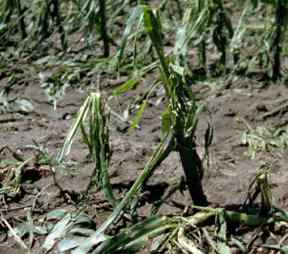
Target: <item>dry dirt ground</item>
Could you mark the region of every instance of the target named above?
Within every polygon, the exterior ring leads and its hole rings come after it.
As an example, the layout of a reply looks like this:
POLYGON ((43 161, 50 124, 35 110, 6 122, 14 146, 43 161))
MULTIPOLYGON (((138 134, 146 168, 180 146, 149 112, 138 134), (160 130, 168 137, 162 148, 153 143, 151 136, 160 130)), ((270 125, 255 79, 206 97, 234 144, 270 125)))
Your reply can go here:
MULTIPOLYGON (((204 188, 209 201, 214 205, 224 206, 242 203, 245 199, 250 181, 255 175, 258 168, 265 162, 271 163, 271 178, 274 204, 283 208, 288 208, 288 190, 287 151, 276 150, 258 153, 253 161, 247 155, 247 147, 241 144, 241 135, 247 128, 246 121, 253 127, 262 125, 267 126, 278 124, 284 126, 288 120, 285 108, 277 113, 269 114, 275 108, 282 105, 288 94, 288 89, 282 85, 275 85, 265 86, 260 82, 243 79, 227 82, 220 90, 221 82, 217 82, 212 86, 198 86, 194 88, 196 95, 207 105, 207 110, 201 116, 198 131, 199 154, 203 154, 203 135, 209 121, 214 127, 214 136, 213 143, 210 148, 210 166, 205 168, 204 188)), ((52 154, 59 150, 76 113, 88 93, 69 89, 60 101, 56 111, 46 102, 46 98, 38 84, 33 85, 16 87, 13 95, 31 99, 34 106, 34 112, 24 115, 14 113, 0 115, 0 148, 7 145, 13 150, 27 157, 36 153, 29 146, 35 142, 45 148, 52 154)), ((1 201, 1 213, 13 225, 27 216, 25 208, 33 206, 35 217, 59 207, 69 208, 83 206, 83 203, 78 203, 77 194, 86 188, 94 165, 87 159, 88 150, 79 137, 72 147, 71 153, 67 159, 74 164, 68 169, 56 169, 56 179, 61 188, 68 191, 67 195, 60 194, 59 189, 55 186, 52 175, 47 166, 39 165, 32 160, 24 169, 28 180, 23 186, 22 195, 10 200, 1 201)), ((113 188, 121 196, 129 187, 140 173, 159 141, 160 135, 160 112, 164 109, 163 101, 157 106, 153 104, 159 97, 151 98, 151 105, 147 110, 141 123, 141 128, 136 130, 127 130, 127 126, 111 115, 111 141, 113 153, 110 171, 113 188)), ((150 180, 146 191, 141 213, 146 214, 151 202, 162 195, 171 180, 182 175, 182 169, 177 154, 172 154, 157 170, 150 180)), ((99 223, 104 219, 111 208, 103 200, 101 193, 90 193, 86 202, 87 212, 99 223)), ((161 207, 160 214, 181 214, 185 206, 192 203, 186 190, 183 194, 178 191, 161 207)), ((10 151, 6 150, 0 153, 1 166, 0 176, 14 167, 5 161, 12 159, 10 151)), ((139 91, 134 91, 119 99, 119 104, 113 103, 112 108, 117 112, 139 91)), ((16 253, 12 242, 9 248, 3 236, 0 240, 0 253, 16 253)), ((110 92, 113 88, 109 88, 105 92, 110 92)))

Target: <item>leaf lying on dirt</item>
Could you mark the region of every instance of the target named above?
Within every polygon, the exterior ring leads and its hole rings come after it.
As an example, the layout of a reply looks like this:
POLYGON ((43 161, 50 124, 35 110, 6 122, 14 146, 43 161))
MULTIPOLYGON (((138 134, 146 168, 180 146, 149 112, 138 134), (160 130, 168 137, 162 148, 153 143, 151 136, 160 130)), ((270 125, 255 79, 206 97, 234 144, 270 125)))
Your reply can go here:
POLYGON ((15 106, 14 106, 16 110, 21 112, 28 113, 29 113, 33 111, 34 109, 34 107, 30 100, 24 99, 19 99, 14 102, 15 106))
POLYGON ((0 91, 0 112, 7 113, 14 112, 23 113, 25 114, 33 112, 34 108, 34 107, 31 101, 27 99, 21 98, 15 98, 11 99, 2 91, 0 91))
POLYGON ((28 224, 30 223, 23 223, 19 225, 14 229, 17 234, 21 238, 25 236, 31 232, 32 232, 37 235, 46 235, 48 232, 46 227, 39 226, 28 224))
POLYGON ((59 220, 63 218, 65 218, 63 217, 67 214, 67 210, 63 209, 59 209, 51 211, 46 215, 47 221, 54 220, 59 220))
POLYGON ((57 247, 60 252, 73 249, 78 246, 85 241, 95 232, 94 228, 94 224, 89 217, 82 213, 68 212, 63 209, 59 209, 51 212, 46 216, 47 221, 55 220, 59 220, 51 230, 43 243, 42 248, 47 251, 51 250, 57 246, 57 247))
POLYGON ((65 235, 70 225, 71 218, 72 218, 70 213, 68 213, 62 220, 57 223, 49 234, 46 238, 44 244, 43 242, 42 248, 46 250, 47 251, 51 250, 56 243, 65 235))

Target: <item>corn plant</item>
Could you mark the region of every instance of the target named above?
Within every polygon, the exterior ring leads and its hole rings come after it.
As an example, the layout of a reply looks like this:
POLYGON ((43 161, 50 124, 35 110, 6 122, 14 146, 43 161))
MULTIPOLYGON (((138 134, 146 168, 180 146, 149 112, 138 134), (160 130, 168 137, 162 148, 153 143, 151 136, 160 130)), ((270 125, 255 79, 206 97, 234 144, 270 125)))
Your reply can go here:
POLYGON ((109 115, 105 112, 105 108, 101 94, 98 92, 96 93, 92 93, 85 101, 78 113, 78 116, 75 122, 72 126, 65 139, 63 147, 58 156, 58 162, 61 162, 65 156, 69 154, 70 148, 77 131, 81 131, 83 138, 89 149, 89 155, 95 162, 95 167, 88 186, 87 191, 92 187, 97 186, 104 191, 106 197, 114 206, 116 203, 116 199, 114 196, 110 182, 108 168, 109 170, 109 165, 111 154, 109 142, 109 134, 108 123, 109 115), (85 120, 89 117, 87 128, 85 120))
POLYGON ((235 71, 240 74, 246 71, 247 67, 242 64, 240 54, 242 48, 245 42, 245 37, 247 34, 248 27, 247 24, 247 20, 248 16, 252 14, 251 10, 255 9, 251 6, 250 0, 246 0, 245 4, 240 17, 236 26, 235 27, 233 35, 230 42, 230 51, 233 57, 234 71, 235 71))
MULTIPOLYGON (((196 150, 195 135, 196 127, 197 129, 198 116, 201 109, 196 102, 190 89, 179 74, 173 68, 173 62, 169 63, 165 57, 163 50, 162 42, 159 31, 160 31, 160 20, 155 17, 152 11, 149 7, 144 7, 144 23, 145 27, 159 58, 162 81, 164 85, 169 104, 164 116, 165 121, 163 125, 169 124, 168 126, 164 126, 164 132, 169 130, 171 128, 172 133, 174 134, 177 145, 176 149, 179 153, 181 160, 190 194, 194 203, 196 204, 205 205, 207 204, 207 200, 202 188, 201 181, 203 174, 202 164, 196 150)), ((209 134, 208 142, 211 143, 212 135, 209 134)))
POLYGON ((271 73, 270 78, 275 81, 279 79, 281 75, 281 53, 283 48, 283 44, 285 40, 285 35, 288 23, 287 22, 287 16, 288 10, 287 1, 283 0, 267 1, 266 0, 260 1, 256 0, 252 0, 253 6, 256 7, 262 2, 266 7, 267 10, 271 6, 275 14, 274 15, 274 19, 272 23, 271 22, 267 24, 266 30, 263 36, 264 44, 264 48, 261 44, 260 55, 262 56, 261 63, 264 63, 266 68, 267 68, 267 72, 271 73))
POLYGON ((257 173, 250 183, 248 190, 248 196, 244 204, 244 208, 245 206, 248 207, 252 205, 250 204, 255 203, 255 202, 258 196, 260 196, 260 214, 265 215, 269 214, 270 213, 273 206, 272 201, 272 194, 271 185, 269 180, 271 173, 271 165, 270 165, 266 163, 261 166, 257 171, 257 173))
MULTIPOLYGON (((163 137, 162 141, 144 168, 142 172, 126 195, 115 208, 112 213, 102 225, 98 228, 96 232, 92 235, 82 244, 76 249, 76 253, 86 253, 94 246, 103 242, 103 234, 106 229, 110 227, 129 205, 137 202, 139 192, 141 191, 142 187, 162 161, 175 149, 179 152, 190 193, 195 204, 203 205, 207 205, 207 200, 202 188, 201 179, 203 175, 201 161, 195 149, 196 147, 194 137, 197 124, 197 120, 199 109, 188 88, 177 73, 169 66, 163 52, 162 41, 159 35, 159 24, 151 9, 147 6, 141 6, 145 29, 147 32, 158 55, 160 64, 159 67, 161 71, 164 86, 169 102, 167 110, 163 116, 163 137)), ((71 139, 80 123, 82 118, 86 113, 83 109, 81 114, 67 138, 67 141, 71 139)), ((70 142, 65 142, 62 156, 68 151, 70 142)), ((103 244, 98 249, 97 253, 102 253, 103 244)), ((211 144, 212 135, 210 133, 208 140, 211 144)), ((83 106, 85 109, 87 106, 83 106)))
POLYGON ((22 178, 23 174, 23 170, 28 163, 33 159, 31 158, 29 158, 24 161, 20 161, 22 162, 13 170, 9 172, 1 183, 0 188, 0 195, 4 195, 11 198, 16 196, 22 193, 22 182, 23 184, 22 178))
POLYGON ((281 54, 283 46, 282 46, 285 34, 286 28, 288 24, 288 17, 287 19, 288 11, 288 6, 287 1, 282 0, 279 0, 275 1, 275 9, 276 7, 275 14, 275 23, 274 34, 271 46, 272 53, 273 55, 272 74, 272 78, 273 80, 277 80, 280 76, 281 72, 281 54))
POLYGON ((271 152, 272 148, 277 148, 283 151, 288 147, 287 134, 287 127, 286 129, 278 128, 280 129, 274 128, 269 128, 261 126, 256 127, 256 129, 252 129, 249 125, 249 130, 244 132, 241 136, 241 140, 243 144, 248 146, 248 150, 247 152, 248 156, 252 159, 255 159, 257 153, 264 152, 271 152))
POLYGON ((38 42, 42 42, 48 38, 56 31, 59 33, 60 37, 61 45, 63 50, 66 50, 68 46, 67 36, 64 27, 62 14, 61 9, 61 3, 57 0, 47 0, 43 1, 32 1, 31 6, 27 11, 27 15, 32 22, 32 26, 30 26, 30 34, 31 32, 30 40, 34 40, 38 42))
POLYGON ((106 5, 105 0, 99 0, 99 7, 100 21, 100 25, 101 37, 103 41, 103 48, 104 56, 107 57, 109 56, 109 38, 107 32, 106 15, 106 5))
MULTIPOLYGON (((80 30, 84 30, 84 36, 89 39, 88 41, 91 46, 91 41, 93 35, 98 33, 100 38, 103 42, 103 55, 108 58, 109 54, 110 42, 114 43, 109 33, 108 21, 110 16, 116 17, 120 14, 117 8, 120 4, 123 11, 125 5, 120 1, 107 1, 101 0, 97 1, 91 0, 70 0, 63 3, 57 0, 30 0, 29 3, 24 3, 20 0, 4 0, 0 2, 1 11, 0 9, 0 36, 12 36, 16 35, 10 32, 14 20, 18 21, 19 30, 22 36, 22 39, 27 38, 27 42, 35 41, 32 46, 38 46, 39 42, 42 42, 47 39, 56 32, 60 35, 61 45, 63 50, 68 50, 68 33, 73 33, 80 30)), ((31 44, 26 43, 26 47, 31 47, 31 44)))
POLYGON ((222 0, 207 0, 203 1, 195 0, 190 2, 183 16, 182 24, 177 32, 175 54, 183 62, 187 62, 188 54, 187 54, 190 47, 198 47, 199 66, 206 70, 207 60, 207 41, 211 35, 213 43, 221 54, 219 62, 221 66, 220 69, 225 67, 226 61, 226 56, 229 45, 229 41, 233 36, 234 33, 231 21, 225 10, 222 0))
MULTIPOLYGON (((141 14, 139 19, 144 21, 144 27, 151 41, 157 55, 161 76, 161 80, 165 90, 168 101, 168 105, 162 117, 162 129, 165 134, 171 131, 176 141, 177 145, 176 149, 179 153, 185 174, 188 187, 194 203, 203 205, 208 204, 202 188, 201 181, 203 175, 202 168, 202 163, 196 151, 195 134, 199 115, 201 108, 196 102, 183 76, 183 67, 177 63, 174 64, 172 58, 170 59, 165 56, 163 42, 161 32, 160 14, 158 12, 155 16, 152 10, 146 6, 142 5, 137 7, 134 12, 141 14)), ((207 135, 207 142, 211 144, 212 136, 211 129, 207 135)))
MULTIPOLYGON (((20 0, 5 0, 0 3, 1 10, 0 13, 0 22, 4 25, 9 26, 9 24, 12 18, 13 13, 16 12, 15 14, 17 15, 17 21, 21 35, 22 39, 26 38, 27 34, 26 27, 24 19, 25 18, 23 5, 22 5, 20 0)), ((1 31, 0 33, 1 35, 1 31)))
POLYGON ((213 31, 213 40, 217 48, 221 54, 220 62, 223 67, 225 68, 226 64, 226 58, 227 60, 226 54, 227 49, 229 45, 229 38, 230 40, 233 36, 233 32, 234 33, 231 21, 226 14, 222 0, 218 0, 213 2, 214 6, 212 6, 212 12, 215 18, 215 27, 213 31), (227 29, 227 36, 225 29, 227 29))
POLYGON ((110 43, 111 39, 108 34, 107 19, 107 5, 113 5, 112 3, 107 1, 101 0, 97 1, 93 0, 84 1, 82 0, 73 1, 78 9, 78 14, 80 23, 80 27, 84 28, 85 32, 85 37, 88 38, 88 43, 91 39, 94 33, 99 31, 101 39, 103 42, 103 55, 108 58, 109 54, 110 43))

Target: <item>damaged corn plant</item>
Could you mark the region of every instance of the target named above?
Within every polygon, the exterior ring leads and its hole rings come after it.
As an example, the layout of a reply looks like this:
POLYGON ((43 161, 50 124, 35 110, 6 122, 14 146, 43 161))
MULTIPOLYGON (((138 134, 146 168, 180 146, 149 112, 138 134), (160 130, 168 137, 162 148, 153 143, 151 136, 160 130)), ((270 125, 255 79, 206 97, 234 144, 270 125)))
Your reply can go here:
MULTIPOLYGON (((201 109, 179 73, 180 66, 175 66, 172 60, 164 54, 161 36, 161 18, 148 6, 142 6, 143 24, 158 57, 162 83, 167 97, 168 105, 162 116, 162 140, 143 170, 130 189, 115 207, 110 216, 93 233, 89 234, 81 241, 72 239, 68 228, 63 235, 64 240, 58 245, 61 251, 71 250, 71 253, 101 253, 134 252, 145 247, 147 251, 153 253, 163 252, 174 253, 181 251, 185 253, 231 253, 234 247, 244 252, 251 251, 249 245, 230 234, 230 227, 238 229, 242 225, 251 228, 268 227, 280 223, 285 223, 287 220, 285 211, 274 208, 272 204, 272 198, 267 167, 260 168, 259 172, 251 182, 247 200, 235 211, 222 208, 207 208, 208 201, 204 193, 201 181, 203 174, 201 160, 196 151, 195 134, 199 113, 201 109), (139 198, 140 192, 144 184, 152 175, 161 162, 167 158, 172 151, 178 152, 183 167, 187 185, 194 204, 194 208, 197 212, 188 217, 168 217, 154 216, 123 229, 117 234, 112 236, 108 233, 128 210, 139 198), (151 239, 152 243, 147 250, 147 239, 151 239), (260 203, 259 208, 251 209, 249 208, 260 203)), ((213 130, 209 128, 206 132, 206 145, 212 144, 213 130)), ((282 246, 265 245, 266 249, 282 248, 282 246)))
POLYGON ((35 1, 7 0, 2 0, 0 3, 1 10, 0 11, 0 25, 1 46, 9 45, 9 43, 17 41, 17 35, 19 34, 22 41, 18 44, 23 44, 23 50, 28 49, 32 50, 37 48, 39 45, 51 40, 52 35, 58 34, 61 47, 65 51, 69 49, 69 35, 84 30, 85 40, 88 47, 93 47, 99 39, 102 43, 102 52, 105 57, 109 57, 110 45, 113 40, 109 34, 107 9, 110 15, 115 15, 125 7, 121 1, 84 1, 80 0, 63 2, 56 0, 35 1), (114 12, 119 6, 119 11, 114 12))
MULTIPOLYGON (((213 125, 209 122, 206 129, 201 130, 204 142, 199 141, 199 121, 206 107, 192 90, 197 81, 218 77, 221 82, 226 75, 247 75, 249 67, 259 65, 273 81, 279 80, 283 74, 281 56, 285 53, 284 46, 287 24, 287 3, 283 0, 246 0, 240 8, 240 18, 235 21, 231 14, 226 0, 197 0, 157 1, 150 6, 144 1, 69 0, 64 2, 53 0, 38 1, 0 0, 0 48, 5 47, 21 38, 21 49, 19 55, 31 51, 36 54, 38 45, 45 46, 47 51, 52 44, 56 44, 56 55, 50 58, 40 58, 38 62, 28 59, 37 71, 42 63, 49 70, 38 75, 43 82, 42 87, 56 112, 58 103, 70 86, 67 81, 80 81, 87 73, 94 82, 95 73, 108 77, 114 70, 113 77, 125 76, 125 81, 111 91, 111 97, 105 98, 103 90, 110 81, 103 81, 103 86, 88 95, 81 106, 66 136, 62 148, 51 166, 48 151, 38 148, 54 173, 68 160, 74 141, 85 143, 88 152, 85 162, 92 162, 92 172, 80 199, 69 201, 67 205, 73 204, 73 208, 53 210, 46 214, 41 210, 39 220, 32 220, 31 210, 27 209, 26 218, 14 226, 0 213, 0 227, 8 228, 9 234, 27 253, 33 253, 33 243, 41 237, 45 238, 40 247, 43 252, 82 254, 95 253, 190 253, 194 254, 215 253, 287 253, 288 213, 274 204, 271 177, 274 165, 265 164, 259 168, 247 186, 247 198, 236 205, 220 207, 209 205, 211 192, 206 195, 204 181, 206 159, 209 166, 209 149, 212 144, 214 135, 213 125), (127 129, 132 132, 141 130, 141 122, 149 108, 151 97, 157 97, 161 93, 155 105, 161 104, 159 119, 160 139, 141 170, 130 172, 137 176, 124 192, 117 191, 111 179, 112 149, 110 132, 111 126, 110 115, 129 125, 127 129), (177 154, 184 178, 171 188, 171 192, 148 205, 149 215, 143 215, 141 202, 145 199, 145 188, 163 162, 173 154, 177 154), (257 49, 252 56, 245 52, 247 43, 255 29, 248 26, 250 14, 259 9, 267 11, 269 17, 259 30, 265 46, 257 49), (181 209, 182 213, 163 216, 160 209, 170 194, 187 191, 189 198, 181 209), (142 85, 144 79, 149 84, 135 96, 123 112, 121 107, 112 112, 109 103, 142 85), (83 203, 89 207, 90 195, 97 199, 99 193, 105 194, 101 203, 108 203, 104 216, 99 219, 98 207, 89 209, 80 207, 83 203), (80 52, 75 61, 65 59, 61 54, 73 57, 76 51, 71 42, 73 35, 79 36, 80 52), (90 54, 81 55, 87 48, 90 54), (201 155, 199 143, 204 150, 201 155), (213 60, 210 52, 215 53, 213 60)), ((287 131, 263 128, 250 129, 242 135, 242 143, 249 147, 248 155, 254 160, 257 153, 268 151, 275 147, 287 149, 287 131)), ((14 196, 21 192, 22 170, 35 158, 21 158, 10 175, 0 183, 0 194, 14 196)), ((34 109, 25 99, 21 101, 8 98, 7 94, 0 91, 0 112, 16 110, 26 114, 34 109)))
POLYGON ((268 14, 265 18, 266 22, 263 35, 264 47, 259 48, 259 61, 261 66, 265 68, 271 78, 275 81, 279 80, 283 72, 281 62, 281 56, 283 52, 283 46, 285 42, 285 37, 287 26, 287 17, 288 9, 287 2, 282 0, 268 1, 259 1, 251 0, 253 8, 257 8, 263 3, 268 14), (275 17, 271 20, 269 16, 272 13, 275 17))
POLYGON ((95 162, 95 167, 91 176, 90 181, 87 187, 87 192, 93 187, 100 188, 104 192, 107 199, 114 205, 117 203, 113 193, 109 178, 109 171, 108 173, 110 158, 111 156, 109 134, 109 114, 105 108, 105 104, 101 95, 100 92, 95 92, 90 94, 84 102, 80 109, 76 120, 69 131, 64 142, 63 147, 57 157, 57 162, 59 163, 69 154, 72 144, 77 132, 81 132, 84 143, 88 146, 89 152, 88 156, 95 162))
MULTIPOLYGON (((173 61, 173 56, 165 56, 162 36, 161 31, 161 22, 159 13, 154 14, 151 8, 145 5, 136 7, 131 17, 134 17, 134 13, 138 13, 138 17, 150 39, 157 56, 157 65, 160 72, 160 81, 163 87, 168 104, 166 109, 162 115, 162 137, 170 137, 171 141, 168 142, 174 142, 174 148, 170 151, 175 150, 179 153, 190 194, 195 204, 200 205, 207 205, 207 200, 203 190, 201 182, 203 175, 202 161, 196 151, 195 134, 197 128, 198 118, 201 111, 202 107, 195 99, 185 79, 184 73, 186 68, 173 61)), ((213 135, 213 129, 208 127, 205 137, 205 147, 209 147, 212 141, 213 135)), ((139 112, 143 113, 146 104, 146 100, 142 100, 139 110, 136 114, 139 112)), ((124 47, 129 34, 125 34, 123 46, 124 47)), ((121 87, 128 89, 127 82, 121 87)), ((122 53, 125 48, 120 48, 122 53)), ((129 22, 129 27, 133 26, 129 22)))

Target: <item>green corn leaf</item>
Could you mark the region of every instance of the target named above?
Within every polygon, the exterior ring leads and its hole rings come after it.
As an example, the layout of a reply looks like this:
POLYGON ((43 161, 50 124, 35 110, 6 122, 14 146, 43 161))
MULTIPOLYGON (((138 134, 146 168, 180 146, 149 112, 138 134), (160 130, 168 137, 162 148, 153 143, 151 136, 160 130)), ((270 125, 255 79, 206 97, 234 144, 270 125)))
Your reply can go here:
POLYGON ((169 108, 165 108, 167 109, 162 113, 161 120, 161 125, 162 137, 164 137, 171 131, 172 121, 171 116, 171 112, 169 108))
POLYGON ((152 9, 150 7, 146 6, 144 8, 144 23, 145 29, 149 36, 156 51, 160 61, 161 66, 166 77, 166 80, 168 80, 170 75, 169 74, 169 68, 166 61, 164 54, 162 39, 161 31, 161 27, 159 23, 159 17, 157 21, 157 19, 153 13, 152 9))
POLYGON ((118 96, 123 94, 133 89, 135 89, 139 81, 140 80, 134 79, 130 79, 123 84, 117 88, 113 91, 113 96, 118 96))
POLYGON ((143 114, 144 113, 148 103, 147 100, 144 100, 141 105, 137 112, 136 113, 134 119, 132 120, 131 127, 133 128, 137 128, 140 121, 141 121, 143 114))
POLYGON ((84 143, 88 146, 90 151, 91 151, 91 143, 88 135, 84 125, 84 124, 83 120, 80 124, 80 128, 83 140, 84 143))
POLYGON ((61 219, 67 214, 67 210, 63 209, 56 209, 58 210, 54 210, 50 212, 46 215, 46 219, 49 221, 52 220, 57 220, 61 219))
POLYGON ((57 161, 60 162, 64 159, 64 157, 68 155, 69 154, 72 143, 75 136, 81 123, 85 119, 87 112, 89 108, 90 101, 90 97, 88 97, 83 104, 80 109, 78 113, 77 119, 71 127, 66 137, 62 148, 57 158, 57 161))
POLYGON ((118 65, 120 64, 123 58, 124 53, 126 46, 128 40, 130 35, 132 34, 133 27, 138 19, 140 23, 141 21, 142 23, 143 11, 143 6, 140 5, 140 6, 135 7, 132 12, 132 13, 128 19, 122 38, 122 42, 119 50, 117 54, 117 57, 118 65))
POLYGON ((107 124, 107 116, 104 110, 102 103, 102 98, 100 93, 91 93, 91 103, 90 126, 90 136, 89 140, 93 140, 91 144, 93 151, 93 155, 95 158, 96 165, 88 187, 88 189, 95 183, 99 184, 104 193, 106 197, 112 205, 116 205, 116 200, 113 193, 112 187, 110 183, 108 168, 109 169, 110 154, 109 139, 109 130, 107 124))

